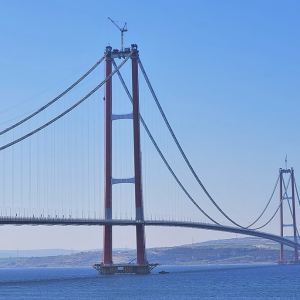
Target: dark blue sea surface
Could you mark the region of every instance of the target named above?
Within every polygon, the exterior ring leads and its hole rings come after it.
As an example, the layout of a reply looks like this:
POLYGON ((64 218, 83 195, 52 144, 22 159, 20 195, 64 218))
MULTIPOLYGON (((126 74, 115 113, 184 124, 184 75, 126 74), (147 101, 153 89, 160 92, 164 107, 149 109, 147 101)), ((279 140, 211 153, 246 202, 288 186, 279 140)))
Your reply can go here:
POLYGON ((300 265, 292 265, 280 266, 276 265, 256 266, 159 266, 149 275, 116 275, 106 276, 100 275, 92 268, 44 268, 22 269, 0 269, 0 299, 10 300, 23 299, 101 299, 179 299, 300 299, 300 265), (171 272, 168 274, 157 274, 162 269, 171 272))

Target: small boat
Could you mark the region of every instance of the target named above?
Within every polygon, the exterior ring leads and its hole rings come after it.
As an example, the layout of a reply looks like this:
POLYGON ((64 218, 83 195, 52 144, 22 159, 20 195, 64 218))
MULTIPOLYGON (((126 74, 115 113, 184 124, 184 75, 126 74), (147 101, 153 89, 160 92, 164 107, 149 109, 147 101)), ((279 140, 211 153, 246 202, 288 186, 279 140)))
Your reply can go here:
POLYGON ((169 272, 162 270, 158 273, 161 274, 168 274, 169 272))

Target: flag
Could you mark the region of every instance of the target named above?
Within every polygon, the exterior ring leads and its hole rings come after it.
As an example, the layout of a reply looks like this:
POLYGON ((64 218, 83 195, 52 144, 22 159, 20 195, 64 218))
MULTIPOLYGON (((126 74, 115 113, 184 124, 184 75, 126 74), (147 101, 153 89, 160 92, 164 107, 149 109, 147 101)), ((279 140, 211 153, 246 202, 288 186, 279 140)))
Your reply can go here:
POLYGON ((287 170, 287 155, 286 153, 285 162, 286 168, 287 170))

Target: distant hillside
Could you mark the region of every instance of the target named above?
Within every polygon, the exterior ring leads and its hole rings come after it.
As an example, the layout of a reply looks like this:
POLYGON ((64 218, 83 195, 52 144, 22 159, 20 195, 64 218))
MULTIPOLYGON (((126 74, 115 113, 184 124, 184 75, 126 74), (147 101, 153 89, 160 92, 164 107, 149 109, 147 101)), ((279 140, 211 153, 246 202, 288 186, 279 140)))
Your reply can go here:
POLYGON ((35 257, 39 256, 40 257, 49 256, 66 255, 81 252, 76 250, 56 249, 43 249, 41 250, 0 250, 0 258, 20 257, 35 257))
MULTIPOLYGON (((258 246, 262 246, 275 248, 279 248, 279 243, 261 238, 255 237, 245 237, 243 238, 233 238, 229 239, 213 240, 197 243, 187 245, 183 245, 183 247, 185 246, 189 247, 193 245, 196 246, 218 245, 237 245, 258 246)), ((291 240, 295 239, 291 236, 287 236, 284 238, 287 238, 291 240)), ((298 238, 298 242, 300 243, 300 238, 298 238)))
MULTIPOLYGON (((213 264, 241 264, 274 263, 278 260, 279 253, 278 244, 257 238, 241 238, 235 239, 212 241, 188 245, 174 247, 152 248, 147 250, 147 258, 149 262, 157 263, 165 265, 190 265, 213 264)), ((102 251, 88 251, 86 252, 73 253, 65 255, 38 257, 12 257, 0 258, 0 268, 16 268, 39 267, 89 267, 96 263, 102 262, 102 251)), ((121 250, 114 251, 113 257, 115 263, 128 263, 135 260, 136 254, 135 250, 121 250)), ((285 257, 288 261, 293 259, 293 250, 285 250, 285 257)))

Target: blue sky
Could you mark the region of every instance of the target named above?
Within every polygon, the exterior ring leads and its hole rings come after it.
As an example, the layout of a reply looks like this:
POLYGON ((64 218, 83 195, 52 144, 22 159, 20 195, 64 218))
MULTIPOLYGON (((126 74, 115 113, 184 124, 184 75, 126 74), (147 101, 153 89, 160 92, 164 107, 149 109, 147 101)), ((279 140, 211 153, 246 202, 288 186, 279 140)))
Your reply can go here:
MULTIPOLYGON (((164 110, 178 138, 201 179, 218 202, 232 217, 245 224, 253 220, 261 211, 270 196, 279 168, 284 166, 284 157, 288 154, 288 166, 295 167, 295 176, 300 168, 298 131, 299 123, 300 4, 297 0, 277 1, 142 1, 68 1, 2 1, 0 3, 0 52, 1 128, 11 123, 13 119, 43 105, 72 83, 101 57, 105 48, 109 43, 114 48, 120 48, 120 33, 107 18, 128 23, 128 30, 125 34, 124 43, 127 47, 132 43, 138 44, 141 59, 164 110)), ((13 234, 17 237, 7 243, 6 248, 40 248, 61 247, 78 249, 102 247, 91 237, 98 233, 101 241, 102 232, 97 228, 18 228, 2 227, 0 234, 13 234), (79 234, 84 238, 85 247, 75 239, 79 234), (58 235, 63 230, 70 239, 58 235), (50 239, 43 239, 45 231, 50 239)), ((229 235, 202 231, 182 230, 182 235, 172 229, 162 229, 159 235, 155 229, 148 229, 147 233, 149 246, 181 244, 213 238, 232 237, 229 235)), ((170 140, 164 139, 168 132, 153 123, 161 124, 158 116, 149 114, 148 119, 171 160, 180 169, 180 159, 170 140)), ((134 246, 134 230, 125 239, 123 229, 117 229, 115 246, 134 246)), ((202 195, 201 203, 214 216, 219 217, 202 195)), ((142 99, 150 100, 141 79, 142 99)), ((187 180, 189 187, 195 195, 199 194, 197 187, 187 180)), ((97 76, 92 80, 91 85, 101 77, 104 69, 100 69, 97 76)), ((276 221, 269 230, 277 232, 276 221)), ((168 189, 172 189, 173 183, 168 179, 168 189)), ((155 171, 149 168, 153 175, 150 182, 155 179, 155 171)), ((182 174, 188 178, 186 169, 182 174)))

